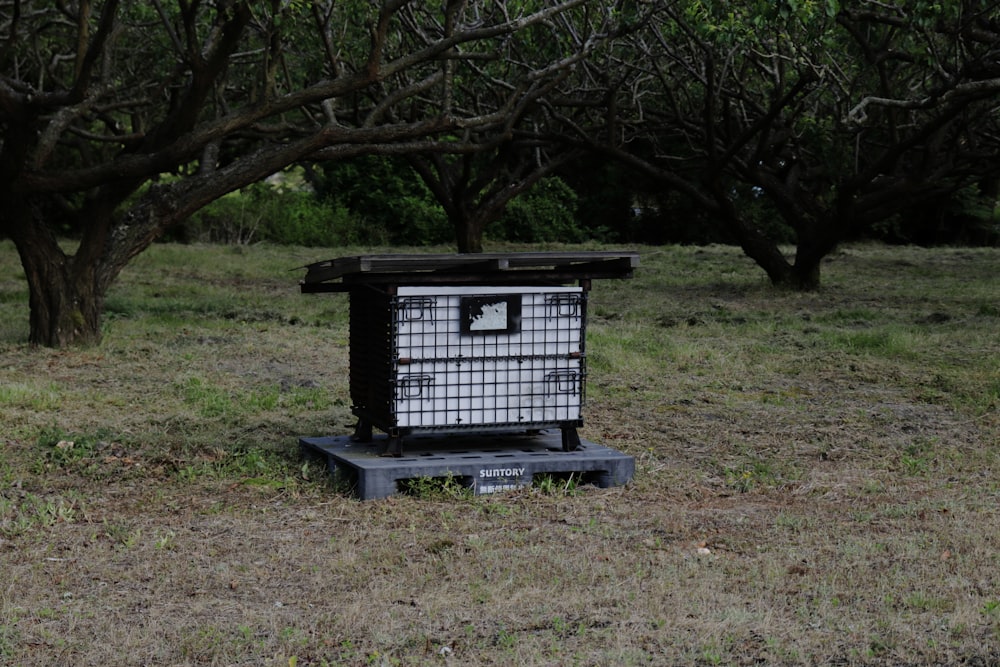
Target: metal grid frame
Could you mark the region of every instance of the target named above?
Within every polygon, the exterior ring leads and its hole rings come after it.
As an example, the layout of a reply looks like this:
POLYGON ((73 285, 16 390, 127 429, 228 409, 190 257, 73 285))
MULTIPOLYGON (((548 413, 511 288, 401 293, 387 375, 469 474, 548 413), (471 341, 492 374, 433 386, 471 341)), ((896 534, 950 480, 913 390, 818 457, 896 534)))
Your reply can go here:
POLYGON ((351 391, 356 417, 392 435, 432 431, 563 428, 581 426, 586 374, 585 339, 587 292, 580 287, 434 287, 401 287, 389 290, 368 289, 356 296, 351 293, 351 391), (478 329, 462 319, 486 304, 508 305, 517 317, 504 317, 478 329))
POLYGON ((579 287, 547 288, 410 288, 399 288, 392 305, 396 363, 395 414, 397 427, 452 427, 558 425, 580 421, 585 379, 584 336, 586 293, 579 287), (484 312, 492 313, 494 319, 477 329, 475 320, 485 317, 484 312))
POLYGON ((398 373, 395 383, 395 418, 397 427, 445 427, 454 428, 510 426, 530 426, 535 428, 581 421, 585 372, 583 359, 576 359, 575 368, 568 368, 563 360, 551 358, 522 358, 524 359, 468 360, 433 364, 433 370, 422 364, 415 371, 398 373))

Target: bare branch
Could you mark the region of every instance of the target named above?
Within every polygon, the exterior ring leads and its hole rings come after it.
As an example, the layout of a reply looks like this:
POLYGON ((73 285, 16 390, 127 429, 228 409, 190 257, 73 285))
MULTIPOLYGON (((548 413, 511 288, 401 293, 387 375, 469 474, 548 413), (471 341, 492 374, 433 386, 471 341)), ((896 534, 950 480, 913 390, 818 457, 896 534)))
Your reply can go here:
POLYGON ((898 99, 875 96, 866 96, 854 107, 847 113, 846 121, 860 125, 865 123, 868 118, 867 110, 869 106, 878 106, 914 110, 940 107, 953 102, 960 98, 985 98, 1000 92, 1000 78, 979 81, 973 81, 959 84, 939 95, 927 96, 920 98, 898 99))

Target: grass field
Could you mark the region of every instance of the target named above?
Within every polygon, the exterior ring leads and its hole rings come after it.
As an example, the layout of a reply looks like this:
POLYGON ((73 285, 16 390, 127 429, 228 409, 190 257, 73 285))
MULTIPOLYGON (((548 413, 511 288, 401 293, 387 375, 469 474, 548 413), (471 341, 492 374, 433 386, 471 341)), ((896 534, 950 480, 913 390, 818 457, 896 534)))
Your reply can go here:
POLYGON ((357 502, 321 468, 298 458, 297 437, 350 433, 346 296, 298 294, 299 265, 373 250, 157 245, 134 261, 108 296, 103 345, 89 349, 55 350, 27 346, 27 291, 14 247, 0 240, 0 665, 186 665, 995 665, 1000 653, 1000 250, 848 247, 828 258, 822 291, 810 294, 776 291, 736 248, 643 247, 640 269, 631 281, 596 281, 590 300, 585 437, 636 457, 636 478, 627 486, 603 490, 552 478, 510 493, 476 497, 430 483, 382 501, 357 502))

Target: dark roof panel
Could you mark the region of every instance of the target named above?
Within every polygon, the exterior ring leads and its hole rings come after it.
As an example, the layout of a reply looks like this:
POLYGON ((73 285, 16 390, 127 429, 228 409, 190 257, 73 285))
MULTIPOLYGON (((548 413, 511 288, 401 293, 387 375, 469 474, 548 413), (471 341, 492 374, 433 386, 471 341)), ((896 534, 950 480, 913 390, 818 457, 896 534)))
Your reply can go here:
POLYGON ((639 263, 639 255, 635 252, 601 251, 577 252, 470 253, 466 254, 395 254, 351 256, 317 262, 306 266, 307 273, 302 282, 302 292, 343 291, 352 285, 375 284, 467 284, 558 283, 598 278, 629 278, 639 263))

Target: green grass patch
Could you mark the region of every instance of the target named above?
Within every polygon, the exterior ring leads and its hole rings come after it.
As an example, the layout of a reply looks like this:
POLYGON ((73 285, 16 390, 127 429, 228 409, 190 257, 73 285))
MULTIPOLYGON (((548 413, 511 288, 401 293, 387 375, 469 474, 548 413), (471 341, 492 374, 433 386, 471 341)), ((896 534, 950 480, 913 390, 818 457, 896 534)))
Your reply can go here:
POLYGON ((264 413, 280 409, 295 411, 308 410, 319 411, 328 409, 334 402, 328 390, 319 387, 276 385, 271 385, 239 390, 228 389, 211 383, 201 377, 189 377, 178 383, 177 390, 184 403, 194 408, 199 415, 206 418, 226 417, 233 418, 264 413))
POLYGON ((21 408, 38 411, 54 411, 60 407, 62 397, 58 386, 50 382, 42 384, 23 382, 18 382, 0 386, 0 408, 21 408))
POLYGON ((448 500, 471 499, 473 495, 473 490, 467 480, 461 476, 451 475, 435 477, 425 476, 401 480, 397 484, 397 490, 404 494, 426 500, 448 500))
POLYGON ((0 624, 0 658, 9 658, 15 655, 15 648, 22 644, 22 638, 16 627, 5 624, 0 624))
POLYGON ((844 351, 856 355, 869 355, 889 358, 914 357, 916 342, 913 335, 905 331, 885 329, 875 330, 845 331, 837 331, 829 332, 826 336, 832 349, 844 351))
POLYGON ((80 513, 81 502, 59 495, 45 495, 28 492, 22 494, 15 500, 0 496, 0 535, 11 538, 51 528, 57 524, 75 523, 80 513))
POLYGON ((312 463, 299 461, 287 453, 263 447, 239 447, 223 448, 219 447, 191 458, 177 467, 176 478, 185 483, 207 482, 219 482, 234 483, 246 488, 270 491, 284 491, 301 488, 324 478, 321 472, 312 463))
POLYGON ((975 311, 977 315, 985 317, 1000 317, 1000 306, 995 301, 993 302, 980 303, 977 307, 975 311))
POLYGON ((58 427, 51 426, 42 429, 37 440, 37 446, 46 462, 56 466, 78 466, 83 463, 94 460, 104 450, 108 448, 114 437, 110 431, 102 430, 92 434, 65 431, 58 427))

